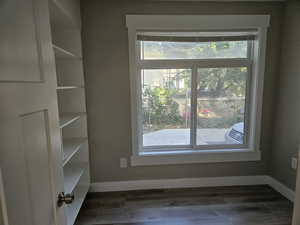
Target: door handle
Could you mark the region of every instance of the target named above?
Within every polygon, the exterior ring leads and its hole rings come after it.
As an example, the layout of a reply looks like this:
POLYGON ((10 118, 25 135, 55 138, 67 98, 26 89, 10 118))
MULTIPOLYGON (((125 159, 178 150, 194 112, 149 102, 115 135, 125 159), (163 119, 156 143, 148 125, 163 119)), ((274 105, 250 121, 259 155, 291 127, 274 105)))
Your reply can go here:
POLYGON ((63 192, 62 192, 58 195, 58 199, 57 204, 60 208, 63 204, 67 204, 67 205, 72 203, 74 201, 75 197, 73 193, 67 194, 66 194, 63 192))

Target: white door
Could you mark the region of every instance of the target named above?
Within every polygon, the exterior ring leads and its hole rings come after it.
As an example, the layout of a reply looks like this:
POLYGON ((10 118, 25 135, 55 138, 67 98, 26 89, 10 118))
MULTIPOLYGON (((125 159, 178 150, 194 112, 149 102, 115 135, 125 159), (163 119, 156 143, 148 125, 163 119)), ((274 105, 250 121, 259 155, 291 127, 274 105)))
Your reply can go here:
POLYGON ((2 174, 0 182, 0 221, 6 225, 66 225, 64 207, 57 207, 57 196, 63 189, 63 177, 61 165, 61 146, 56 93, 56 81, 54 60, 50 37, 50 29, 47 0, 0 0, 0 112, 0 170, 2 174))

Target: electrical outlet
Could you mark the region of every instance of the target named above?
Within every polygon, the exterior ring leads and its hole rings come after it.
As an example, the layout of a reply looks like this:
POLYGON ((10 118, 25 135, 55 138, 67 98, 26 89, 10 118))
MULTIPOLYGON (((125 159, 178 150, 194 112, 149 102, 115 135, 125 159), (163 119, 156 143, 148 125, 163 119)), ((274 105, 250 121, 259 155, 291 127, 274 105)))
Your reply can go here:
POLYGON ((127 158, 120 158, 120 168, 127 168, 128 167, 127 158))
POLYGON ((292 157, 291 165, 292 169, 295 169, 296 171, 298 164, 298 158, 296 157, 292 157))

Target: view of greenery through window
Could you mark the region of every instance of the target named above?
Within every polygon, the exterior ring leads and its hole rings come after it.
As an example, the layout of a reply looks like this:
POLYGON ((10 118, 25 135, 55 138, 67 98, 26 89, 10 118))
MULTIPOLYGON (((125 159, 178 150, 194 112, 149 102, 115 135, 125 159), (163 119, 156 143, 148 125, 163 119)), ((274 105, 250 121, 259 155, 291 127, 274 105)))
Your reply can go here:
MULTIPOLYGON (((244 123, 245 100, 247 72, 247 68, 243 67, 239 68, 220 68, 198 69, 197 96, 197 145, 218 144, 223 144, 229 142, 226 138, 226 133, 229 128, 235 124, 244 123), (209 128, 211 132, 201 132, 199 131, 204 128, 209 128), (213 131, 214 135, 210 135, 213 131)), ((237 129, 238 131, 243 133, 243 126, 237 129)), ((242 144, 244 140, 239 140, 240 144, 242 144)))
POLYGON ((163 145, 163 143, 167 143, 171 145, 188 145, 190 142, 190 133, 188 128, 190 128, 191 78, 191 70, 177 69, 163 69, 161 70, 143 70, 142 74, 143 78, 143 133, 148 134, 144 139, 144 146, 150 145, 163 145), (159 134, 152 131, 160 131, 159 134), (151 136, 158 136, 158 139, 151 136), (160 141, 161 137, 164 139, 160 141))
POLYGON ((148 60, 155 59, 199 59, 222 58, 247 58, 247 41, 236 41, 204 42, 169 42, 147 41, 143 41, 142 44, 141 53, 142 59, 148 60))
MULTIPOLYGON (((142 78, 142 99, 143 121, 143 146, 149 146, 190 145, 191 109, 191 91, 192 69, 143 69, 141 74, 142 78)), ((198 68, 197 73, 197 96, 196 117, 197 121, 196 142, 197 145, 235 144, 243 144, 245 103, 247 72, 247 67, 237 67, 229 68, 198 68), (228 135, 232 127, 243 135, 230 138, 228 135)), ((192 42, 187 43, 179 42, 154 42, 142 41, 142 53, 143 59, 191 59, 214 58, 243 58, 247 57, 247 41, 207 42, 202 43, 192 42)))

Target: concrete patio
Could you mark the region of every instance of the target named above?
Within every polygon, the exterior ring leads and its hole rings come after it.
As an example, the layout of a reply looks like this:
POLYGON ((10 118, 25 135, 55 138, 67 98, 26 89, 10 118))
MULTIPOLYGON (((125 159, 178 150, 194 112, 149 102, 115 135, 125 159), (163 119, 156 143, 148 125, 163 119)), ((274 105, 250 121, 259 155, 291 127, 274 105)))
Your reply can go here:
MULTIPOLYGON (((190 129, 165 129, 161 130, 148 133, 143 135, 143 138, 144 146, 171 145, 188 145, 190 141, 190 129)), ((226 142, 225 137, 226 131, 229 129, 225 129, 219 128, 221 129, 212 128, 209 128, 205 129, 197 129, 197 144, 199 145, 218 144, 225 144, 226 142)))

